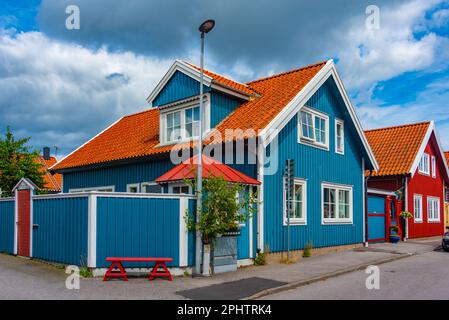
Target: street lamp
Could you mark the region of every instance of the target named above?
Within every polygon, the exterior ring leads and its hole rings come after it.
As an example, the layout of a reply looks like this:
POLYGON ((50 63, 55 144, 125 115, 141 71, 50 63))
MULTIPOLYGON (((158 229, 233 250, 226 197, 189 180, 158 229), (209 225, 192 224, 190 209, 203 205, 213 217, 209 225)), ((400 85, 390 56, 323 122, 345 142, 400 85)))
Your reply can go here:
MULTIPOLYGON (((210 19, 203 22, 198 29, 201 33, 201 45, 200 68, 200 94, 199 98, 200 102, 199 104, 200 112, 198 145, 197 184, 197 210, 196 221, 198 224, 202 210, 202 154, 203 112, 203 97, 204 57, 204 44, 205 34, 211 31, 215 25, 215 20, 210 19)), ((202 245, 201 233, 197 230, 196 235, 196 244, 195 267, 195 275, 201 275, 202 245)), ((203 275, 209 275, 209 261, 203 261, 203 275)), ((209 260, 210 256, 204 260, 209 260)))

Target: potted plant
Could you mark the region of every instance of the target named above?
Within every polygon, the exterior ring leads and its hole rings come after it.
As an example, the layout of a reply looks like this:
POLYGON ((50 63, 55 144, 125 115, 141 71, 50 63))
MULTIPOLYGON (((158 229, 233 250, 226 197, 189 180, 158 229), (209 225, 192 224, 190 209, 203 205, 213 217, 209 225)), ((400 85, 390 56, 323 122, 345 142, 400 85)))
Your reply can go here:
POLYGON ((413 216, 410 212, 406 211, 402 211, 404 212, 401 212, 400 217, 404 219, 413 218, 413 216))
POLYGON ((397 225, 391 225, 389 229, 390 229, 390 234, 389 239, 390 237, 390 242, 395 243, 399 242, 400 240, 400 235, 398 234, 399 228, 397 225))

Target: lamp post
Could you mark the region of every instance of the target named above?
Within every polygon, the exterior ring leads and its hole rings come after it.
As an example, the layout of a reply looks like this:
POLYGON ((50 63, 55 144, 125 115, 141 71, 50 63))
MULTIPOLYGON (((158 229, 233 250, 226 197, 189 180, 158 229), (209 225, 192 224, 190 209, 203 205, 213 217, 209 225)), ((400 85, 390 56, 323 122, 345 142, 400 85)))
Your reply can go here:
MULTIPOLYGON (((200 68, 200 95, 199 99, 200 117, 199 125, 198 144, 197 183, 197 208, 196 221, 198 224, 202 210, 202 155, 203 113, 203 97, 204 57, 204 45, 205 35, 213 29, 215 25, 215 21, 211 19, 205 21, 200 25, 199 30, 201 34, 201 45, 200 68)), ((201 233, 197 230, 196 235, 196 244, 195 267, 195 275, 201 275, 202 245, 201 233)), ((209 260, 210 254, 207 259, 204 259, 203 268, 203 275, 209 275, 209 265, 210 261, 205 260, 209 260)))

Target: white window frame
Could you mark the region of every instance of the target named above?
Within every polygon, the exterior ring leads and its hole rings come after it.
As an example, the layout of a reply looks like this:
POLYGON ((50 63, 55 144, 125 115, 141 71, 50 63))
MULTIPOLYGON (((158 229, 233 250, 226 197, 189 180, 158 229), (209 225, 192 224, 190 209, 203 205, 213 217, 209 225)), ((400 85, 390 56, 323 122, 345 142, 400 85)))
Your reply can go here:
POLYGON ((421 174, 425 175, 430 176, 430 168, 431 164, 430 161, 430 156, 428 153, 424 153, 419 163, 418 168, 418 172, 421 174), (425 159, 427 159, 427 167, 424 165, 426 164, 425 159))
POLYGON ((339 119, 336 119, 335 122, 335 153, 339 154, 344 155, 345 149, 345 140, 344 125, 344 121, 339 119), (341 150, 339 150, 338 145, 338 125, 342 126, 341 127, 341 141, 342 143, 341 150))
POLYGON ((169 184, 168 188, 168 192, 171 194, 175 193, 173 192, 173 188, 178 187, 183 187, 187 186, 189 190, 189 193, 187 194, 193 194, 193 192, 191 186, 187 185, 184 183, 172 183, 174 184, 169 184))
POLYGON ((298 142, 307 145, 312 146, 329 151, 329 116, 316 110, 304 106, 300 110, 297 115, 298 119, 298 142), (312 114, 312 125, 314 137, 313 139, 303 136, 302 124, 302 120, 301 113, 306 112, 312 114), (315 118, 318 117, 325 120, 325 143, 316 142, 315 131, 315 118))
MULTIPOLYGON (((159 185, 158 183, 154 182, 144 182, 140 184, 140 189, 142 193, 146 193, 144 191, 146 186, 150 186, 159 185)), ((164 193, 164 189, 161 185, 161 193, 164 193)))
MULTIPOLYGON (((294 184, 298 184, 302 186, 303 194, 303 200, 302 207, 303 217, 301 218, 290 218, 290 224, 293 225, 307 225, 307 181, 306 179, 298 178, 294 178, 294 184)), ((286 199, 285 176, 282 180, 283 186, 283 223, 285 227, 287 224, 287 214, 286 199)))
POLYGON ((132 188, 137 188, 137 192, 135 193, 139 193, 141 192, 140 185, 139 183, 133 183, 131 184, 127 184, 126 191, 127 189, 127 193, 133 193, 129 190, 132 188))
POLYGON ((344 224, 353 224, 353 186, 331 183, 321 183, 321 217, 323 225, 344 224), (336 189, 336 218, 324 218, 324 188, 336 189), (349 218, 339 218, 339 192, 340 190, 349 191, 349 218))
POLYGON ((437 223, 441 222, 441 217, 440 202, 440 198, 438 197, 429 197, 431 196, 427 197, 427 221, 430 222, 437 222, 437 223), (430 217, 430 213, 432 210, 432 218, 430 217), (436 204, 436 208, 434 208, 434 204, 436 204), (434 209, 436 209, 436 212, 433 212, 434 209), (437 217, 434 217, 435 213, 437 217))
POLYGON ((91 191, 106 192, 115 192, 115 186, 113 185, 109 186, 104 186, 85 188, 77 188, 69 189, 68 193, 78 193, 91 191), (110 190, 112 191, 105 191, 105 189, 110 190))
POLYGON ((417 223, 422 223, 423 221, 423 196, 419 194, 414 194, 413 201, 413 210, 414 222, 417 223), (420 217, 417 217, 417 213, 416 215, 417 210, 416 201, 419 200, 420 202, 420 213, 419 211, 420 217))
MULTIPOLYGON (((199 96, 195 99, 189 99, 184 102, 177 102, 160 108, 160 123, 159 134, 160 146, 177 144, 178 143, 188 142, 196 139, 199 137, 188 137, 186 129, 186 110, 192 108, 199 107, 199 96), (167 115, 174 112, 177 112, 180 111, 181 138, 177 140, 169 141, 167 139, 167 115)), ((207 135, 210 130, 210 116, 211 112, 210 101, 210 93, 206 93, 205 95, 203 106, 203 115, 200 109, 200 121, 203 116, 203 135, 207 135)))
POLYGON ((432 178, 436 178, 436 158, 433 154, 431 157, 431 164, 432 178))

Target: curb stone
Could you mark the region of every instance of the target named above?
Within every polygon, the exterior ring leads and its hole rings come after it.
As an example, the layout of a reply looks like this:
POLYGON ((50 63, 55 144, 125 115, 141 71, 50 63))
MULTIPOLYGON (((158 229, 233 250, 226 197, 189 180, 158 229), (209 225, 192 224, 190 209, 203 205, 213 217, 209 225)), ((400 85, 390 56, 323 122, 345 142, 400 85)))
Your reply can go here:
POLYGON ((277 287, 264 290, 248 297, 244 298, 240 300, 253 300, 269 295, 293 289, 320 281, 323 281, 335 277, 356 271, 359 271, 366 268, 371 265, 379 265, 410 257, 416 255, 412 253, 404 253, 397 256, 362 264, 352 267, 350 267, 336 271, 313 277, 308 279, 291 282, 285 285, 277 287))

